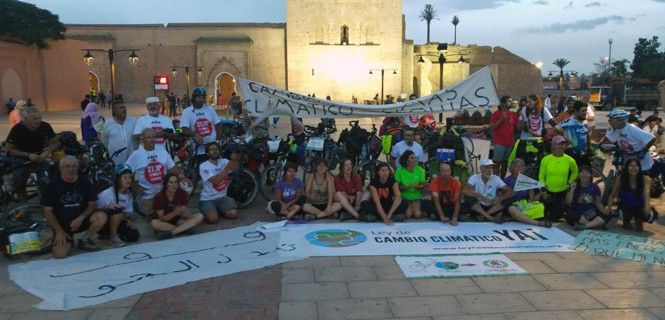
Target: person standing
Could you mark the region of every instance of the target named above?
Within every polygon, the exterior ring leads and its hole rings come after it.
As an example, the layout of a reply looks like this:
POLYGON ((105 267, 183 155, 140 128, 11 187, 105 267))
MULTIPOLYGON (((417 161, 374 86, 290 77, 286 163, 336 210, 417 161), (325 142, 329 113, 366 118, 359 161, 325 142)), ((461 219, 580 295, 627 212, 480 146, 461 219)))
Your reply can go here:
POLYGON ((153 129, 155 136, 154 144, 161 148, 164 148, 166 139, 172 139, 174 128, 171 119, 163 115, 159 114, 160 108, 160 103, 159 98, 152 96, 154 97, 148 97, 145 101, 148 114, 140 117, 136 122, 133 134, 135 139, 138 140, 143 132, 147 129, 153 129))
POLYGON ((539 95, 532 94, 527 97, 526 102, 526 107, 521 110, 521 124, 524 128, 520 135, 520 139, 524 139, 534 137, 541 137, 545 131, 545 125, 549 123, 552 126, 557 125, 549 110, 543 108, 539 95))
POLYGON ((205 104, 206 94, 205 88, 197 87, 192 91, 192 105, 185 109, 181 117, 181 126, 183 133, 194 138, 199 145, 196 152, 198 162, 201 163, 206 160, 205 145, 213 142, 220 138, 223 129, 216 112, 211 106, 205 104))
POLYGON ((101 132, 104 124, 105 119, 101 115, 97 110, 97 103, 91 102, 86 106, 85 110, 81 116, 81 130, 83 139, 85 143, 89 145, 93 142, 98 140, 98 132, 101 132))
POLYGON ((125 149, 110 160, 117 164, 124 164, 128 158, 134 151, 136 148, 136 143, 133 137, 134 127, 135 129, 136 121, 133 117, 127 115, 127 108, 124 102, 116 102, 111 106, 112 118, 105 122, 102 131, 102 142, 105 146, 111 155, 115 154, 118 150, 125 149))
MULTIPOLYGON (((574 158, 582 160, 582 155, 588 150, 589 132, 586 121, 587 107, 585 103, 581 101, 575 101, 572 106, 572 116, 561 122, 555 127, 558 133, 563 135, 569 143, 566 153, 574 158)), ((587 163, 585 164, 589 165, 592 163, 587 163)))
POLYGON ((538 180, 546 186, 547 193, 544 197, 545 207, 545 215, 548 220, 555 222, 560 220, 564 212, 566 191, 571 183, 577 179, 578 173, 578 167, 575 159, 564 153, 566 146, 566 139, 562 136, 558 135, 552 138, 551 150, 551 154, 546 156, 541 160, 538 180))
POLYGON ((640 161, 641 171, 647 171, 651 169, 654 163, 653 157, 648 151, 651 145, 655 143, 656 139, 653 135, 631 124, 627 124, 628 114, 622 110, 612 110, 608 115, 610 125, 613 130, 607 130, 603 140, 607 140, 612 143, 616 143, 619 148, 624 159, 631 157, 635 157, 640 161))
POLYGON ((489 128, 494 131, 493 140, 494 149, 492 159, 497 166, 500 177, 505 177, 507 170, 507 161, 510 155, 515 139, 516 128, 518 121, 518 117, 517 113, 510 111, 513 101, 511 97, 507 96, 503 96, 500 100, 501 103, 496 111, 492 114, 489 128))

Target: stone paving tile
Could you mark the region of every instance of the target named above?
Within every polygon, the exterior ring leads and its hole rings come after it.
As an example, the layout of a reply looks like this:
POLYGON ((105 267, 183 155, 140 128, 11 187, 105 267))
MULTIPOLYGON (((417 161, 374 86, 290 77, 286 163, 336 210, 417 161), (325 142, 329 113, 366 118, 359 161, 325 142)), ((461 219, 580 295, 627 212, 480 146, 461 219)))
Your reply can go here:
MULTIPOLYGON (((655 294, 664 299, 665 299, 665 288, 652 288, 648 290, 655 294)), ((662 286, 665 286, 665 283, 661 283, 662 286)))
POLYGON ((538 274, 555 273, 555 271, 539 260, 519 260, 521 261, 516 261, 517 264, 524 269, 530 274, 538 274))
POLYGON ((328 282, 324 283, 290 283, 282 285, 281 297, 282 301, 302 301, 315 300, 338 299, 345 299, 349 298, 347 286, 345 282, 328 282))
POLYGON ((558 290, 581 289, 588 289, 609 288, 603 282, 599 281, 590 274, 586 273, 571 273, 565 274, 545 274, 533 275, 534 278, 545 286, 548 290, 558 290))
POLYGON ((563 259, 559 256, 555 254, 557 253, 505 253, 505 256, 514 261, 531 260, 556 259, 563 259))
POLYGON ((564 259, 587 259, 594 256, 587 253, 582 252, 578 252, 574 251, 576 252, 556 252, 555 254, 564 259))
POLYGON ((383 319, 392 318, 393 314, 385 299, 355 299, 351 300, 332 300, 318 301, 318 312, 319 320, 355 319, 383 319))
POLYGON ((41 311, 23 312, 15 314, 10 320, 86 320, 90 318, 93 313, 93 310, 73 310, 71 311, 60 311, 56 312, 50 311, 41 311))
POLYGON ((22 292, 22 289, 21 289, 12 282, 11 281, 7 279, 2 281, 2 285, 0 287, 0 295, 11 294, 19 292, 22 292))
POLYGON ((467 313, 472 314, 489 313, 506 312, 535 311, 535 308, 518 293, 488 293, 484 294, 454 295, 462 306, 463 310, 467 313))
POLYGON ((381 280, 379 281, 354 281, 348 283, 348 287, 351 298, 376 298, 393 297, 416 296, 417 294, 410 281, 404 280, 381 280))
POLYGON ((315 268, 314 272, 315 274, 315 281, 324 282, 350 281, 369 280, 377 280, 377 276, 372 266, 349 266, 345 267, 323 267, 315 268))
POLYGON ((482 293, 482 291, 471 278, 442 278, 438 279, 415 279, 410 281, 420 296, 434 296, 441 295, 464 294, 482 293))
POLYGON ((117 307, 115 308, 103 308, 95 309, 93 313, 90 317, 90 320, 120 320, 125 319, 126 315, 131 311, 131 307, 117 307))
POLYGON ((534 319, 543 320, 584 320, 578 314, 573 311, 538 311, 534 312, 528 312, 506 313, 507 319, 512 320, 530 320, 534 319))
POLYGON ((317 307, 315 301, 299 301, 297 302, 281 302, 279 306, 279 319, 288 320, 312 320, 317 319, 317 307))
POLYGON ((16 314, 14 313, 10 313, 0 312, 0 320, 9 320, 16 314))
POLYGON ((400 267, 395 264, 391 264, 393 265, 374 266, 375 271, 379 280, 401 280, 406 279, 400 267))
POLYGON ((665 306, 665 299, 661 298, 645 289, 590 289, 585 291, 587 292, 596 299, 601 302, 609 308, 629 308, 652 307, 660 307, 665 306))
POLYGON ((600 270, 607 270, 610 265, 608 262, 593 258, 587 259, 546 259, 542 260, 546 265, 553 269, 557 272, 569 273, 576 272, 596 272, 600 270))
POLYGON ((396 265, 395 261, 394 256, 345 256, 340 258, 342 266, 373 266, 392 265, 396 265))
POLYGON ((543 286, 531 276, 527 275, 520 275, 516 276, 504 276, 482 277, 474 277, 473 280, 485 293, 508 292, 533 291, 546 290, 543 286))
POLYGON ((505 315, 503 314, 478 314, 476 315, 461 315, 443 316, 433 317, 432 320, 505 320, 507 319, 505 315))
POLYGON ((407 297, 389 298, 388 300, 390 307, 397 318, 409 317, 422 317, 443 315, 460 314, 464 313, 463 309, 453 296, 440 296, 436 297, 407 297))
POLYGON ((42 301, 38 298, 28 293, 20 292, 22 293, 18 293, 10 294, 0 295, 0 312, 13 313, 32 312, 37 310, 32 306, 42 301))
POLYGON ((625 271, 653 271, 660 272, 665 271, 665 267, 656 265, 647 264, 634 261, 622 260, 617 260, 610 266, 613 271, 620 271, 618 272, 625 271))
POLYGON ((650 313, 654 315, 658 318, 662 320, 665 320, 665 307, 660 307, 662 308, 647 308, 647 309, 650 313))
POLYGON ((314 282, 314 268, 284 268, 282 271, 282 275, 281 279, 282 283, 293 283, 310 282, 314 282))
POLYGON ((607 320, 611 319, 626 320, 658 320, 658 318, 646 310, 644 309, 607 309, 603 310, 578 310, 577 312, 580 316, 586 320, 607 320))
POLYGON ((127 307, 131 307, 135 305, 141 298, 143 294, 138 294, 124 298, 96 305, 87 307, 84 309, 93 309, 106 308, 127 307))
POLYGON ((525 293, 523 296, 534 306, 539 310, 564 310, 587 309, 594 309, 605 308, 604 306, 582 290, 561 290, 557 291, 537 291, 525 293))
POLYGON ((609 272, 605 273, 593 273, 593 276, 611 288, 640 288, 661 287, 665 286, 665 272, 609 272))
POLYGON ((311 258, 299 260, 287 262, 282 264, 283 268, 300 268, 317 267, 336 266, 340 266, 341 264, 339 257, 309 257, 311 258))

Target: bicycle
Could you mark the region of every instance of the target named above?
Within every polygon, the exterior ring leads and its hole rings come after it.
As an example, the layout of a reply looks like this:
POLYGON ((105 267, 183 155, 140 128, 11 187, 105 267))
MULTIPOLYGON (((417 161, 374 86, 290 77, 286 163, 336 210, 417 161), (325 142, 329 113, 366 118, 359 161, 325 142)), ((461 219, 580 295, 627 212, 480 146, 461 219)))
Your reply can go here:
POLYGON ((305 179, 304 175, 309 174, 314 172, 315 163, 321 158, 325 159, 328 165, 330 170, 334 170, 339 162, 343 151, 343 149, 329 136, 337 130, 332 127, 327 126, 323 123, 319 123, 317 127, 305 125, 304 132, 306 136, 305 145, 306 145, 303 166, 304 171, 303 180, 305 179))
POLYGON ((115 158, 127 149, 126 147, 116 150, 113 154, 109 155, 108 149, 100 142, 95 142, 88 147, 88 151, 84 156, 83 167, 83 171, 94 187, 97 193, 102 191, 113 185, 114 181, 115 158))
MULTIPOLYGON (((259 185, 261 196, 267 201, 275 200, 274 195, 274 185, 284 176, 284 167, 288 161, 289 149, 289 144, 288 142, 275 139, 272 143, 277 140, 279 145, 271 156, 271 162, 268 166, 264 167, 259 176, 259 185)), ((289 133, 286 140, 291 141, 292 135, 289 133)))
POLYGON ((254 150, 251 149, 259 147, 249 143, 240 137, 228 137, 223 145, 222 143, 222 149, 230 153, 228 158, 236 157, 240 165, 237 169, 228 174, 229 182, 227 189, 228 196, 234 199, 239 209, 243 208, 250 204, 255 198, 259 190, 259 182, 257 177, 251 170, 247 169, 248 154, 254 150))
POLYGON ((38 204, 20 204, 16 206, 8 209, 0 216, 0 251, 4 255, 8 257, 26 253, 42 254, 50 251, 53 245, 54 232, 47 222, 43 214, 43 207, 38 204))
POLYGON ((372 130, 367 136, 367 137, 361 146, 361 151, 355 162, 354 171, 359 174, 364 185, 368 185, 370 180, 376 169, 377 162, 381 152, 381 143, 380 139, 377 135, 377 128, 373 123, 372 130))

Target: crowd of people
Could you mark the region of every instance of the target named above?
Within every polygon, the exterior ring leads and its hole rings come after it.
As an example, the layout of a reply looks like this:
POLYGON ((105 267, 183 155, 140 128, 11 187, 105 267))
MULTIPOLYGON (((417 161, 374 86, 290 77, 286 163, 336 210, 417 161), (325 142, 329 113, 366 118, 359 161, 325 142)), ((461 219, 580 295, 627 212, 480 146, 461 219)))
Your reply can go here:
MULTIPOLYGON (((480 160, 479 171, 463 181, 453 175, 450 161, 440 161, 436 174, 428 177, 422 163, 427 159, 408 122, 420 124, 422 119, 405 116, 395 120, 402 125, 403 140, 393 145, 388 162, 377 162, 367 189, 355 169, 351 158, 340 161, 339 173, 333 176, 325 160, 317 161, 314 172, 303 181, 297 177, 298 165, 289 162, 275 187, 275 200, 268 203, 266 211, 287 219, 319 219, 335 217, 342 220, 377 221, 390 224, 408 219, 429 219, 454 225, 469 221, 488 221, 498 223, 510 220, 548 228, 555 222, 565 220, 577 229, 601 228, 619 211, 626 229, 634 219, 634 230, 643 230, 642 222, 649 219, 649 192, 652 182, 650 176, 654 160, 648 151, 662 132, 656 113, 639 126, 630 123, 630 114, 620 109, 608 113, 610 128, 603 139, 616 144, 625 158, 619 179, 613 184, 609 203, 602 203, 600 187, 593 182, 590 164, 585 160, 591 145, 588 104, 571 98, 566 109, 552 114, 537 95, 529 95, 522 109, 514 112, 514 100, 508 96, 503 97, 487 128, 491 131, 494 148, 492 157, 480 160), (540 160, 538 179, 545 188, 514 191, 526 164, 523 159, 510 157, 519 140, 544 139, 552 152, 540 160)), ((83 250, 100 250, 93 235, 108 239, 109 246, 118 247, 138 240, 139 236, 135 223, 139 213, 146 217, 157 239, 164 239, 193 232, 201 222, 216 223, 220 218, 237 219, 240 213, 234 200, 228 196, 229 174, 240 166, 238 157, 218 144, 222 130, 217 112, 205 103, 206 91, 198 86, 191 94, 191 105, 183 110, 180 119, 181 134, 194 139, 198 146, 195 155, 202 183, 197 209, 190 208, 191 177, 186 176, 165 148, 165 141, 174 138, 173 119, 161 114, 162 105, 156 96, 145 99, 147 113, 137 119, 127 115, 127 107, 120 99, 111 104, 112 118, 103 119, 94 101, 87 101, 81 117, 81 129, 84 142, 89 144, 98 140, 105 145, 117 165, 113 185, 96 195, 90 181, 80 174, 78 157, 67 155, 58 160, 56 173, 41 192, 41 201, 47 221, 55 232, 53 255, 59 258, 66 257, 74 245, 83 250), (75 243, 74 234, 82 233, 75 243)), ((51 164, 51 154, 62 146, 51 126, 42 119, 37 107, 17 104, 14 109, 19 110, 20 121, 13 126, 6 140, 7 161, 14 163, 31 162, 43 167, 51 164)), ((267 136, 267 125, 254 126, 252 117, 235 103, 233 111, 246 127, 267 136)), ((433 121, 432 115, 422 117, 433 121)))

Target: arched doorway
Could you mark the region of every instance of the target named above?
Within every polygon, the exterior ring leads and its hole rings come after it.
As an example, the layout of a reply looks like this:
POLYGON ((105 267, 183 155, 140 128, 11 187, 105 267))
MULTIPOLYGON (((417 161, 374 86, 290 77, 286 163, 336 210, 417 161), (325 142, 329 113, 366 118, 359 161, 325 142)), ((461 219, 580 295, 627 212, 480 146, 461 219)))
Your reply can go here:
POLYGON ((223 108, 227 106, 232 93, 236 91, 236 82, 234 77, 230 73, 224 72, 218 75, 215 81, 215 98, 216 96, 215 104, 223 108))
POLYGON ((89 90, 90 94, 94 96, 98 95, 100 86, 99 79, 97 75, 93 72, 89 70, 89 90))
POLYGON ((3 105, 10 97, 17 101, 25 98, 23 92, 21 79, 18 73, 12 68, 8 68, 2 75, 1 83, 2 95, 3 93, 2 101, 3 105))

